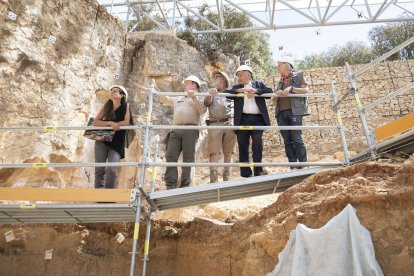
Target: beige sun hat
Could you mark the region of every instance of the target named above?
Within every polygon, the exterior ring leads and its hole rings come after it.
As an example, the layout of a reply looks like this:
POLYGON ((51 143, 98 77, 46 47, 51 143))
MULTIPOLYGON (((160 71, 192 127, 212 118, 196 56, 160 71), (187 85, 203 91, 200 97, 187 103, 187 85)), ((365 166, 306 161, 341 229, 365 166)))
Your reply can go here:
POLYGON ((213 71, 212 74, 214 80, 214 76, 217 74, 219 74, 223 76, 226 82, 226 87, 227 89, 230 85, 230 79, 226 73, 222 71, 213 71))

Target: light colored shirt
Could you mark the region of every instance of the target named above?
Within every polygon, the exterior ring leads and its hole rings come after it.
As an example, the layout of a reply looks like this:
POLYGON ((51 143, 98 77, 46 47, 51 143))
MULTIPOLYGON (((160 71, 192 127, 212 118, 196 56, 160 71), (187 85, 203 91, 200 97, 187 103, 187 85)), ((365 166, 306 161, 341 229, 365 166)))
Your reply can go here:
MULTIPOLYGON (((248 97, 244 97, 243 113, 250 114, 260 114, 260 111, 255 100, 255 96, 250 99, 248 97)), ((245 88, 252 88, 252 82, 248 83, 250 84, 244 85, 245 88)))
POLYGON ((233 118, 234 110, 234 101, 230 100, 225 97, 221 97, 215 96, 216 97, 212 97, 212 101, 208 108, 209 110, 209 120, 214 121, 220 120, 228 118, 233 118))
POLYGON ((190 124, 199 125, 201 116, 206 110, 203 103, 199 97, 197 97, 194 100, 192 97, 182 96, 172 97, 164 96, 160 96, 160 102, 168 105, 172 104, 174 109, 173 116, 173 125, 183 125, 190 124))

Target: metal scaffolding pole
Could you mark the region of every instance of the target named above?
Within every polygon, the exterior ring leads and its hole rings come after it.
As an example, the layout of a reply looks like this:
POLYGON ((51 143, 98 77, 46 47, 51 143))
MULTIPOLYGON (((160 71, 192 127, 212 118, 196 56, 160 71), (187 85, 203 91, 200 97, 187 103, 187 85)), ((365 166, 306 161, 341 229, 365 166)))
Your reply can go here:
MULTIPOLYGON (((53 132, 59 131, 76 130, 112 130, 112 128, 107 126, 10 126, 6 127, 0 127, 0 131, 32 131, 53 132)), ((120 129, 123 130, 129 130, 136 129, 138 130, 145 127, 146 126, 136 125, 132 125, 128 126, 121 126, 120 129)))
POLYGON ((314 125, 296 126, 253 126, 249 125, 245 126, 212 126, 190 125, 151 125, 150 128, 158 130, 166 129, 171 130, 169 129, 182 130, 201 130, 205 129, 210 130, 322 130, 339 129, 339 126, 335 125, 319 126, 321 125, 312 126, 314 125))
POLYGON ((298 167, 305 166, 341 166, 346 163, 340 162, 277 162, 245 163, 225 163, 221 162, 213 163, 203 163, 191 162, 193 163, 187 162, 180 163, 174 162, 150 162, 145 164, 145 166, 169 167, 253 167, 276 166, 300 166, 298 167))
POLYGON ((128 32, 129 19, 131 6, 129 0, 125 1, 127 2, 127 12, 125 24, 125 31, 128 32))
MULTIPOLYGON (((131 254, 131 263, 130 276, 134 276, 135 269, 136 257, 138 253, 137 248, 139 233, 140 222, 142 201, 142 196, 138 196, 136 200, 137 202, 137 207, 135 220, 133 240, 133 246, 131 254)), ((151 128, 147 127, 145 130, 145 135, 143 149, 143 154, 142 159, 143 163, 146 163, 147 159, 149 145, 151 132, 151 128)), ((148 127, 151 123, 152 112, 153 106, 153 94, 149 92, 148 108, 146 120, 146 124, 148 127)), ((145 175, 146 167, 141 165, 141 169, 140 182, 139 187, 142 189, 145 183, 145 175)), ((154 91, 155 82, 153 79, 151 86, 151 91, 154 91)))
POLYGON ((369 127, 367 123, 365 110, 361 102, 356 84, 355 77, 355 75, 349 65, 347 61, 345 65, 348 73, 348 77, 351 87, 352 95, 353 93, 357 104, 358 111, 362 126, 369 148, 372 160, 373 159, 375 159, 376 155, 376 151, 375 146, 371 132, 369 131, 369 127))
MULTIPOLYGON (((325 98, 329 98, 332 96, 331 93, 309 93, 305 94, 290 94, 286 97, 293 98, 311 98, 316 97, 325 98)), ((172 91, 165 92, 161 92, 155 91, 152 93, 156 96, 188 96, 188 92, 170 92, 172 91)), ((222 97, 247 97, 247 93, 240 93, 236 94, 228 93, 219 93, 215 96, 222 97)), ((267 94, 255 95, 254 96, 254 97, 258 97, 269 98, 278 97, 276 94, 272 93, 265 93, 267 94)), ((210 96, 212 95, 206 92, 200 92, 194 95, 199 96, 210 96)))
POLYGON ((396 53, 407 46, 414 42, 414 36, 394 48, 388 52, 379 57, 370 63, 365 65, 355 72, 354 73, 354 77, 356 77, 362 74, 370 69, 379 63, 386 59, 390 56, 396 53))
MULTIPOLYGON (((224 166, 229 166, 233 167, 246 166, 290 166, 291 163, 287 162, 277 162, 255 163, 209 163, 188 163, 168 162, 164 163, 142 162, 109 162, 105 163, 0 163, 0 168, 6 169, 19 168, 31 168, 35 169, 54 168, 61 168, 84 167, 125 167, 138 166, 142 167, 153 166, 185 166, 205 167, 224 166)), ((331 162, 298 162, 291 166, 321 166, 340 165, 343 163, 331 162)))
POLYGON ((83 167, 125 167, 138 166, 142 166, 143 163, 139 162, 117 162, 95 163, 44 163, 38 162, 36 163, 0 163, 0 168, 9 168, 7 169, 16 168, 31 168, 35 169, 54 168, 62 168, 83 167))
MULTIPOLYGON (((344 154, 344 162, 348 164, 349 164, 350 161, 348 148, 346 140, 345 132, 344 127, 342 122, 342 118, 340 110, 340 106, 337 106, 335 109, 337 117, 338 124, 340 129, 340 133, 342 145, 342 147, 344 154)), ((333 104, 335 105, 337 101, 337 95, 336 90, 335 83, 336 82, 332 81, 332 86, 333 104)))
POLYGON ((373 108, 379 104, 401 94, 405 93, 405 92, 410 90, 410 89, 414 88, 414 82, 412 82, 391 93, 389 93, 383 97, 379 99, 378 99, 371 103, 365 106, 365 110, 367 111, 373 108))
MULTIPOLYGON (((146 225, 146 234, 144 247, 143 268, 142 276, 146 276, 147 269, 147 265, 149 260, 148 256, 149 254, 149 244, 150 240, 152 215, 153 210, 150 207, 149 212, 148 219, 146 225)), ((155 139, 156 140, 153 146, 153 163, 157 162, 157 157, 159 145, 160 140, 158 134, 155 139)), ((156 171, 156 167, 152 167, 152 170, 150 182, 150 193, 154 192, 155 183, 156 171)))

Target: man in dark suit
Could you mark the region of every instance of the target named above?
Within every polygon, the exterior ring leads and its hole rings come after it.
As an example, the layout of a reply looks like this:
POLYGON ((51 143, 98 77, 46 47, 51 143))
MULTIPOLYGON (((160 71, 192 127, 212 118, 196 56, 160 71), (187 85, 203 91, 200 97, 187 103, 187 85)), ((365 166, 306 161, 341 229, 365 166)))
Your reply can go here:
MULTIPOLYGON (((250 66, 244 65, 240 65, 236 71, 236 75, 238 78, 239 84, 232 87, 232 89, 226 91, 226 92, 238 95, 234 97, 228 97, 234 100, 234 126, 270 126, 270 121, 266 105, 265 98, 261 97, 255 97, 255 95, 261 95, 267 93, 273 93, 272 89, 266 87, 264 83, 254 80, 253 79, 253 72, 250 66)), ((260 163, 262 160, 263 145, 262 140, 263 130, 247 130, 240 130, 236 131, 239 150, 239 162, 245 163, 249 163, 249 152, 250 136, 252 139, 253 163, 260 163)), ((249 166, 239 168, 242 177, 248 177, 252 176, 252 171, 249 166)), ((264 175, 265 173, 262 167, 254 167, 254 176, 264 175)))

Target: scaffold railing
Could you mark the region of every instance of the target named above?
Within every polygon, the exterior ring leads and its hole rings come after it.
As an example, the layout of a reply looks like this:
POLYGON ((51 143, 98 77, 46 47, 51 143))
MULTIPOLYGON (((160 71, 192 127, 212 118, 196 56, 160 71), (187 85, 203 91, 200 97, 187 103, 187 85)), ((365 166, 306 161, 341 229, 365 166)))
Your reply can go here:
POLYGON ((341 99, 334 104, 334 108, 338 107, 349 95, 353 95, 355 99, 357 105, 357 109, 363 130, 368 146, 371 159, 375 159, 377 155, 376 151, 377 149, 377 140, 375 136, 375 132, 371 130, 368 124, 366 116, 366 111, 371 109, 379 104, 383 102, 406 92, 413 88, 414 86, 412 82, 400 88, 395 91, 390 93, 366 106, 363 105, 361 100, 359 90, 358 92, 356 77, 366 72, 380 63, 403 48, 413 43, 414 41, 414 36, 413 36, 388 52, 379 57, 370 63, 364 66, 355 72, 351 68, 347 61, 345 64, 345 67, 347 71, 348 80, 350 84, 351 88, 343 95, 341 99))

